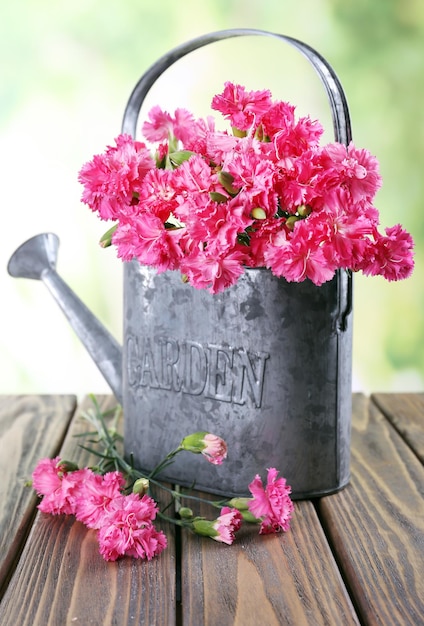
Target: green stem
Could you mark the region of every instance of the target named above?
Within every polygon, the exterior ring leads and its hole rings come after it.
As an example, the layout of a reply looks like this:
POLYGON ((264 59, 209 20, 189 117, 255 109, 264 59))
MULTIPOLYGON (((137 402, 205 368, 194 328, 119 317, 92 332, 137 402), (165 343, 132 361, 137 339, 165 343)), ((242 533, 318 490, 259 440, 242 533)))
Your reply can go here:
POLYGON ((163 520, 178 526, 183 527, 191 528, 191 524, 189 522, 182 520, 170 517, 161 512, 158 512, 158 517, 159 517, 163 520))
MULTIPOLYGON (((112 427, 108 429, 102 412, 95 396, 90 396, 95 408, 95 415, 93 416, 89 413, 82 414, 96 429, 99 441, 103 443, 105 449, 103 454, 96 453, 102 458, 99 464, 100 469, 105 466, 106 461, 112 462, 116 470, 122 471, 130 482, 134 482, 139 478, 145 478, 154 485, 171 494, 173 501, 179 501, 183 499, 201 502, 216 508, 220 508, 225 505, 228 500, 212 501, 193 495, 182 493, 166 486, 161 482, 155 479, 155 476, 172 462, 174 458, 183 448, 180 446, 171 452, 148 474, 142 472, 137 470, 124 459, 116 449, 116 445, 118 420, 120 415, 120 406, 115 411, 112 427)), ((170 517, 161 512, 157 513, 162 519, 180 526, 188 526, 188 524, 170 517)))
POLYGON ((181 446, 179 446, 179 447, 167 454, 165 458, 152 470, 148 476, 149 479, 152 479, 166 467, 170 464, 171 464, 174 457, 182 450, 181 446))

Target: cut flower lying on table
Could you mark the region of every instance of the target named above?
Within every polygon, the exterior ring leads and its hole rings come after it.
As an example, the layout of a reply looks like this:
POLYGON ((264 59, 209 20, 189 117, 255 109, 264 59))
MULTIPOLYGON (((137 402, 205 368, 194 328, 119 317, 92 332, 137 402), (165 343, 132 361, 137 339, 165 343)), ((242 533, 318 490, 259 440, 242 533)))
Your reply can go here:
MULTIPOLYGON (((41 459, 34 470, 32 477, 32 486, 42 499, 38 507, 42 512, 57 515, 63 514, 72 515, 89 529, 96 529, 101 556, 111 562, 125 555, 150 560, 161 553, 167 545, 166 535, 153 524, 157 516, 199 534, 229 545, 233 543, 235 535, 244 521, 259 525, 259 534, 266 534, 289 530, 293 507, 290 497, 291 489, 274 467, 267 470, 267 483, 264 487, 259 475, 255 476, 249 486, 252 498, 242 497, 216 501, 202 499, 189 493, 170 489, 157 480, 156 476, 165 467, 170 464, 175 456, 184 451, 203 455, 211 464, 220 465, 227 457, 227 449, 224 439, 210 433, 199 432, 189 435, 148 475, 134 469, 118 452, 117 444, 122 438, 118 435, 115 424, 110 429, 94 397, 94 410, 85 412, 83 416, 96 429, 89 433, 91 443, 102 445, 102 451, 83 447, 99 456, 99 463, 94 467, 79 468, 73 463, 57 457, 53 459, 41 459), (220 514, 211 520, 194 515, 189 507, 180 505, 183 500, 201 501, 220 509, 220 514), (161 510, 152 493, 155 488, 160 488, 161 492, 169 494, 177 506, 178 516, 172 519, 165 512, 169 507, 169 503, 161 510)), ((120 412, 119 407, 114 418, 118 419, 120 412)))
POLYGON ((78 177, 84 187, 82 199, 102 219, 116 222, 103 238, 102 245, 115 244, 119 257, 126 261, 137 259, 142 264, 155 267, 158 271, 178 270, 191 285, 217 293, 234 284, 247 267, 267 267, 277 276, 296 283, 309 278, 316 286, 330 280, 338 269, 382 276, 391 281, 408 277, 413 269, 413 239, 399 224, 379 232, 379 213, 372 203, 381 183, 377 160, 367 150, 334 142, 320 147, 321 125, 307 117, 295 118, 295 107, 288 103, 272 100, 270 91, 248 91, 242 86, 227 82, 222 93, 212 99, 212 109, 219 111, 231 125, 232 132, 216 130, 214 118, 196 119, 187 109, 177 109, 173 117, 155 105, 142 129, 144 136, 153 147, 124 134, 117 137, 115 146, 110 146, 82 167, 78 177))

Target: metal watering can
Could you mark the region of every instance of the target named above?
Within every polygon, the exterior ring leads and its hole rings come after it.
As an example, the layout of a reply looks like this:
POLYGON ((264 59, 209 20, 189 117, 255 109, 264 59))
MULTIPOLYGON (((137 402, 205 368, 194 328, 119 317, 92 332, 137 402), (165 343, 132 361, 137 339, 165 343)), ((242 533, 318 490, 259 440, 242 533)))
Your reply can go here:
MULTIPOLYGON (((229 447, 228 459, 220 467, 212 467, 194 455, 181 455, 161 476, 167 480, 228 496, 248 494, 247 486, 257 473, 264 475, 266 468, 276 467, 292 486, 294 498, 308 498, 334 492, 346 485, 349 479, 350 447, 352 340, 352 277, 340 270, 332 280, 318 288, 310 282, 290 283, 275 277, 266 269, 247 269, 237 284, 216 296, 182 283, 178 271, 157 275, 155 271, 136 262, 124 263, 124 344, 122 348, 57 273, 56 264, 59 241, 57 235, 46 233, 32 238, 18 248, 9 261, 8 271, 11 276, 43 280, 97 365, 124 411, 124 452, 141 469, 150 470, 190 432, 209 431, 225 438, 229 447)), ((135 136, 139 113, 145 97, 155 81, 170 65, 190 52, 211 43, 234 37, 257 35, 275 37, 295 47, 312 63, 327 91, 333 118, 335 140, 348 145, 351 138, 349 114, 344 92, 332 68, 318 53, 302 42, 283 35, 253 29, 233 29, 209 34, 183 44, 162 57, 141 77, 129 99, 121 131, 135 136)))

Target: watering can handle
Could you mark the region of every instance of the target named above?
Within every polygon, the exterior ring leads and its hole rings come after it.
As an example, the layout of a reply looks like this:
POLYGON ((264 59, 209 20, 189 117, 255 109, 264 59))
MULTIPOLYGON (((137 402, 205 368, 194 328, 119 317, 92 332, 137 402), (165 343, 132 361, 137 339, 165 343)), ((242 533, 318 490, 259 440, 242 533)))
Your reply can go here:
MULTIPOLYGON (((332 115, 335 141, 348 145, 351 140, 351 128, 349 110, 345 94, 338 78, 330 64, 315 50, 301 41, 288 36, 258 29, 228 29, 207 34, 191 40, 171 50, 160 58, 145 72, 136 85, 128 101, 123 118, 122 131, 135 137, 138 119, 141 107, 147 94, 157 79, 174 63, 191 52, 212 43, 231 38, 246 36, 266 36, 276 38, 287 43, 295 48, 304 55, 313 66, 326 90, 332 115)), ((341 330, 346 329, 347 318, 352 308, 352 279, 349 273, 346 301, 340 304, 340 312, 338 325, 341 330)))
POLYGON ((348 105, 343 89, 337 76, 327 61, 316 51, 305 43, 291 37, 262 30, 252 29, 230 29, 210 33, 189 41, 171 50, 159 59, 145 72, 136 85, 128 101, 124 115, 122 127, 122 132, 135 136, 139 113, 143 102, 147 94, 159 76, 177 61, 191 52, 212 43, 231 38, 246 36, 267 36, 283 40, 297 49, 310 61, 320 78, 326 89, 331 109, 333 121, 335 140, 346 145, 351 141, 351 129, 348 105))

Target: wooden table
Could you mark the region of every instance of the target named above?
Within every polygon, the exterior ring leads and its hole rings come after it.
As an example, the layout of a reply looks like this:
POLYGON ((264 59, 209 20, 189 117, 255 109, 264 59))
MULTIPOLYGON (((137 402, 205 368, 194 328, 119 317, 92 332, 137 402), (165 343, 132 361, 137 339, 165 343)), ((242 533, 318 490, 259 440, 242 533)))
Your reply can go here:
MULTIPOLYGON (((256 529, 246 529, 231 547, 163 525, 170 546, 158 557, 150 562, 125 558, 116 562, 105 562, 99 554, 95 534, 69 516, 52 517, 36 511, 37 498, 25 484, 39 458, 59 454, 82 465, 90 462, 90 455, 79 447, 80 440, 73 437, 87 426, 78 416, 89 400, 78 406, 74 396, 0 396, 0 531, 0 581, 1 589, 0 622, 1 626, 173 625, 307 625, 344 626, 349 624, 424 625, 424 394, 374 394, 370 398, 354 394, 353 406, 352 481, 342 492, 318 500, 297 502, 290 533, 258 537, 256 529)), ((112 406, 111 397, 98 397, 102 407, 112 406)))

